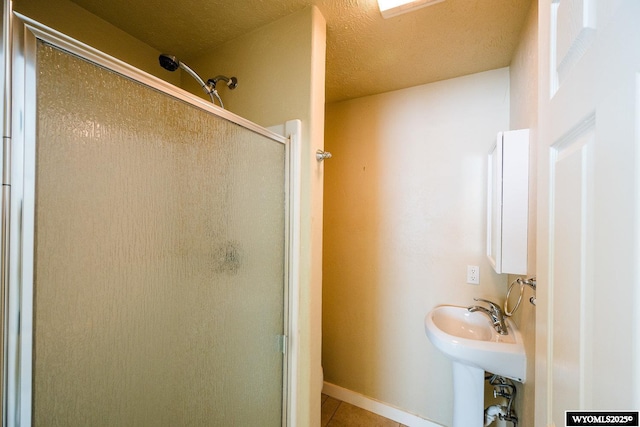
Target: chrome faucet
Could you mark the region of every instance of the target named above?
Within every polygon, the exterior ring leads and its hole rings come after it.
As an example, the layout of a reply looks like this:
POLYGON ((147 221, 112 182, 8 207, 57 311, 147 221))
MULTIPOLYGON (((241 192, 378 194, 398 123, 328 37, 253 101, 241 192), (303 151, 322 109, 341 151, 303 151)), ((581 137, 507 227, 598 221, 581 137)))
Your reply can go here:
POLYGON ((486 314, 490 317, 493 326, 498 333, 502 335, 507 335, 508 333, 507 327, 505 322, 505 318, 503 313, 499 306, 492 302, 488 300, 480 298, 474 298, 475 301, 481 301, 489 304, 490 309, 480 306, 475 305, 468 307, 468 312, 474 312, 479 311, 486 314))

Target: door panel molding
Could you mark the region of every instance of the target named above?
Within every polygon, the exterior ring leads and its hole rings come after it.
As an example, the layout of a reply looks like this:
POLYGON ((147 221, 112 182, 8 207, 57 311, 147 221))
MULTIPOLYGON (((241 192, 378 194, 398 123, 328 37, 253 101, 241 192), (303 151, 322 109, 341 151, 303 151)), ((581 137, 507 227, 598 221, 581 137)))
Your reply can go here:
POLYGON ((551 223, 549 245, 550 249, 549 284, 550 328, 548 336, 548 363, 551 367, 551 377, 548 383, 548 392, 552 397, 550 411, 556 421, 562 420, 565 408, 588 408, 591 402, 592 364, 589 350, 593 347, 591 320, 593 313, 593 289, 590 271, 593 257, 588 243, 592 238, 590 211, 593 200, 593 188, 591 175, 595 139, 595 114, 579 123, 551 146, 551 176, 549 189, 550 199, 549 219, 551 223), (580 255, 568 259, 562 256, 567 251, 580 255), (576 395, 574 390, 577 383, 580 392, 576 395))

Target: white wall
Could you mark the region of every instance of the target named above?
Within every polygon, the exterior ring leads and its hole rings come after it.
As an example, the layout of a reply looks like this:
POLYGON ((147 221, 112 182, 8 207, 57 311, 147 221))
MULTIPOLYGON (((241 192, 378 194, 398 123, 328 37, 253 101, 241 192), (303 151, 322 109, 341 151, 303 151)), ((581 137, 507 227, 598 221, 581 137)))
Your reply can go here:
POLYGON ((494 274, 485 258, 486 178, 486 157, 498 131, 509 129, 509 70, 505 68, 408 89, 327 105, 325 148, 335 156, 326 162, 325 199, 323 319, 323 367, 326 381, 445 425, 450 425, 452 410, 451 363, 431 345, 424 333, 423 318, 437 304, 471 305, 475 295, 501 301, 506 290, 506 278, 494 274), (476 286, 465 284, 467 265, 480 265, 481 284, 476 286))

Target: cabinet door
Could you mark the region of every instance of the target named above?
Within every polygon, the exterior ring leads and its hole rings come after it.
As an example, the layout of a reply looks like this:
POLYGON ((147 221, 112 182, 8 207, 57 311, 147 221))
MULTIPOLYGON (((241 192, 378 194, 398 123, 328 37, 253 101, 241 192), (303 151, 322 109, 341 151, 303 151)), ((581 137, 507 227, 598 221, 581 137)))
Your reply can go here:
POLYGON ((498 134, 496 145, 489 154, 488 161, 488 194, 487 229, 487 255, 491 264, 497 273, 522 274, 527 274, 527 238, 528 216, 528 171, 529 133, 528 129, 503 132, 498 134))
POLYGON ((502 156, 503 152, 502 147, 503 132, 497 135, 497 142, 491 150, 488 156, 488 176, 487 199, 487 254, 490 263, 496 272, 500 273, 502 270, 502 238, 501 234, 502 226, 502 156))

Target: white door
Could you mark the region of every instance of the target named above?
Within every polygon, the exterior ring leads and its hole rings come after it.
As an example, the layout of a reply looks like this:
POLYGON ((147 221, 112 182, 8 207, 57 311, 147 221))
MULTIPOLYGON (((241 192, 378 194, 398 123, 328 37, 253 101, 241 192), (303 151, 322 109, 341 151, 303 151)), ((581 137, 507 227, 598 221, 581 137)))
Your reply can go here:
POLYGON ((640 405, 640 284, 638 268, 640 221, 639 137, 640 129, 640 0, 541 0, 540 5, 540 61, 538 205, 539 211, 538 240, 538 300, 536 354, 536 426, 565 426, 564 410, 639 410, 640 405))

